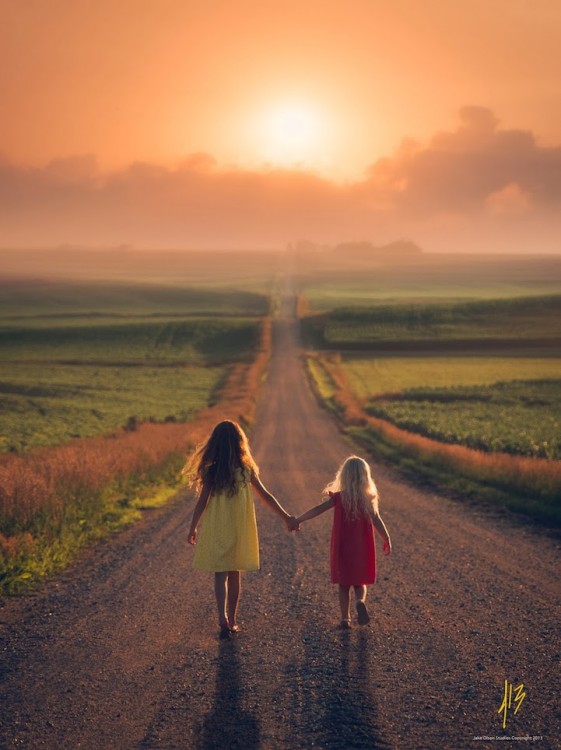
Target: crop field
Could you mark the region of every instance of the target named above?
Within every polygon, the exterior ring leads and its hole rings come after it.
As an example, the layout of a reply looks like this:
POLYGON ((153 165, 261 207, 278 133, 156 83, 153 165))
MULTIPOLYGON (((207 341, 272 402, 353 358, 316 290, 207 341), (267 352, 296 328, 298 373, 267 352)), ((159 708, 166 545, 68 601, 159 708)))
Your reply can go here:
POLYGON ((561 459, 561 357, 542 357, 520 356, 523 352, 516 356, 448 356, 364 357, 349 355, 341 357, 341 364, 352 390, 364 403, 368 412, 411 432, 449 443, 455 443, 486 451, 497 451, 555 459, 561 459))
POLYGON ((549 296, 448 303, 381 305, 366 307, 336 308, 326 315, 308 319, 305 329, 317 345, 342 349, 411 346, 435 347, 453 344, 462 345, 466 343, 483 346, 492 343, 511 344, 524 341, 528 344, 561 345, 561 296, 549 296))
POLYGON ((534 456, 550 459, 561 460, 561 379, 556 380, 501 382, 485 386, 414 389, 405 390, 396 397, 369 401, 366 409, 368 413, 383 418, 406 430, 444 442, 464 445, 478 450, 504 452, 516 455, 534 456))
POLYGON ((431 356, 369 357, 348 354, 341 357, 341 362, 352 389, 358 397, 365 401, 384 394, 397 394, 410 389, 446 388, 481 386, 492 385, 499 382, 514 381, 554 380, 561 378, 561 357, 542 358, 514 356, 431 356))
POLYGON ((138 519, 142 508, 155 506, 174 495, 186 453, 206 434, 215 420, 233 414, 250 422, 270 350, 269 314, 274 280, 265 263, 252 278, 244 277, 237 258, 205 258, 188 254, 137 254, 125 264, 120 254, 46 253, 39 253, 33 270, 43 278, 25 276, 24 260, 30 261, 30 254, 11 256, 21 275, 7 273, 0 282, 0 488, 0 591, 17 591, 67 564, 84 545, 138 519), (49 276, 50 257, 70 263, 68 268, 57 266, 49 276), (107 280, 87 282, 88 273, 110 274, 107 280))
POLYGON ((1 283, 0 366, 0 451, 26 452, 37 447, 60 445, 71 439, 109 433, 116 428, 146 420, 163 421, 184 421, 211 402, 232 364, 251 358, 259 333, 261 317, 268 312, 269 300, 265 295, 242 290, 124 284, 53 281, 43 282, 18 280, 1 283))
POLYGON ((439 265, 434 259, 409 261, 401 268, 381 265, 378 269, 357 268, 339 273, 333 268, 322 268, 315 277, 302 271, 299 280, 299 307, 304 341, 310 352, 307 362, 317 393, 348 425, 355 438, 399 466, 409 476, 440 484, 466 495, 488 500, 551 523, 559 518, 559 462, 561 458, 561 262, 557 259, 473 259, 445 260, 439 265))
POLYGON ((308 312, 313 315, 324 313, 339 307, 366 307, 374 305, 393 305, 438 302, 456 302, 516 298, 528 296, 548 296, 561 294, 561 261, 555 257, 530 258, 514 257, 510 258, 466 256, 462 257, 423 255, 418 258, 393 258, 382 262, 359 260, 347 256, 338 261, 318 255, 299 262, 297 274, 297 289, 305 300, 308 312))
POLYGON ((208 404, 224 375, 224 368, 192 366, 178 367, 158 367, 73 366, 54 363, 45 368, 28 364, 0 364, 0 452, 27 450, 42 446, 57 445, 78 437, 87 437, 111 432, 117 427, 143 420, 164 421, 185 421, 195 412, 208 404))
POLYGON ((231 288, 213 288, 209 283, 183 286, 169 282, 165 285, 158 284, 123 282, 90 282, 75 280, 64 281, 58 280, 3 279, 0 283, 0 317, 3 326, 12 325, 50 326, 60 320, 64 321, 64 325, 79 324, 86 318, 100 321, 124 318, 148 319, 152 316, 166 317, 229 316, 249 316, 266 314, 269 305, 268 288, 264 282, 262 292, 231 288))
POLYGON ((246 352, 254 339, 256 328, 255 320, 240 318, 225 319, 207 318, 197 318, 185 320, 170 320, 92 323, 68 326, 61 325, 37 328, 11 326, 0 331, 0 347, 4 361, 19 362, 25 361, 46 362, 126 364, 194 364, 203 365, 237 359, 246 352))

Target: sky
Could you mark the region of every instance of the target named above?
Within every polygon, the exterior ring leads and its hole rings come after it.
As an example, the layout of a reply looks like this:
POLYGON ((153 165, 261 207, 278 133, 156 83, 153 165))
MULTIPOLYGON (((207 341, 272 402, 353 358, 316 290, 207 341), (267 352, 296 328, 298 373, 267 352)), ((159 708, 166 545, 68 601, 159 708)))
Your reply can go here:
POLYGON ((324 243, 359 240, 383 243, 406 236, 430 250, 561 252, 561 2, 553 0, 95 0, 0 0, 0 247, 131 244, 140 247, 280 247, 301 238, 324 243))

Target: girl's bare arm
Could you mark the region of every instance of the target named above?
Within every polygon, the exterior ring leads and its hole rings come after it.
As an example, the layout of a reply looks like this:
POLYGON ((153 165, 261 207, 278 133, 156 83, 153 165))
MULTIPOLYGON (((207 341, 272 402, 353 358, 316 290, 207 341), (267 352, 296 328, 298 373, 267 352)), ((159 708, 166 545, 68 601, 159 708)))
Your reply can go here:
POLYGON ((374 526, 377 531, 384 540, 384 550, 386 554, 391 554, 392 547, 391 540, 389 533, 380 515, 373 511, 371 515, 371 519, 374 526))
POLYGON ((188 538, 188 543, 194 545, 196 543, 198 532, 198 524, 207 506, 210 495, 210 488, 204 484, 199 499, 194 509, 191 522, 188 538))
POLYGON ((296 528, 295 517, 290 515, 282 506, 279 502, 266 488, 262 483, 258 476, 252 474, 251 483, 256 492, 262 501, 278 516, 283 519, 289 529, 291 530, 296 528))
POLYGON ((297 518, 298 523, 302 523, 315 517, 323 513, 334 506, 334 499, 331 497, 329 497, 321 503, 311 508, 303 514, 297 518))

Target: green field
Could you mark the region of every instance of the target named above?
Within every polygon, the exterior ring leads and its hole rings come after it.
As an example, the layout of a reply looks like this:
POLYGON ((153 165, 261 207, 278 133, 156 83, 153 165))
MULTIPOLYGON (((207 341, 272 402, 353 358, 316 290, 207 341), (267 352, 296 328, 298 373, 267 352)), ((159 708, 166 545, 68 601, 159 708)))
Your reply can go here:
POLYGON ((26 451, 40 446, 57 445, 74 438, 104 434, 139 420, 183 421, 212 401, 232 364, 250 358, 258 339, 261 319, 271 305, 267 296, 243 290, 185 288, 137 284, 17 281, 0 284, 2 318, 0 325, 0 451, 26 451))
POLYGON ((125 363, 154 364, 196 364, 203 365, 229 361, 243 357, 248 352, 256 334, 256 319, 236 318, 221 319, 214 317, 182 320, 131 321, 127 322, 111 320, 99 323, 95 318, 86 324, 65 326, 60 320, 57 326, 23 327, 11 326, 0 330, 0 348, 4 361, 21 362, 28 361, 110 364, 125 363))
POLYGON ((467 273, 464 281, 443 276, 429 280, 421 266, 417 281, 405 273, 403 286, 392 287, 384 278, 367 294, 367 273, 353 278, 310 283, 311 297, 300 301, 304 342, 316 353, 308 358, 308 367, 321 398, 347 421, 349 431, 359 442, 395 464, 412 479, 446 487, 461 495, 483 499, 534 517, 548 524, 559 523, 559 462, 561 458, 561 305, 559 264, 552 260, 549 281, 541 273, 521 275, 515 284, 508 263, 497 264, 494 274, 479 279, 467 273), (346 376, 349 390, 360 399, 365 412, 382 422, 360 420, 360 410, 348 396, 339 370, 346 376), (520 456, 545 460, 537 477, 537 464, 520 462, 520 456), (402 432, 393 432, 389 425, 396 425, 402 432))
POLYGON ((353 390, 362 400, 383 394, 396 394, 406 390, 417 388, 446 388, 491 385, 495 383, 514 380, 525 381, 557 379, 561 378, 561 357, 541 358, 514 356, 505 357, 501 356, 430 356, 370 357, 363 355, 344 355, 341 361, 353 390))
POLYGON ((494 451, 559 460, 561 456, 561 379, 555 380, 501 382, 484 386, 440 388, 417 388, 405 390, 397 397, 369 401, 366 409, 368 413, 387 420, 403 429, 447 443, 460 444, 476 449, 490 452, 494 451))
POLYGON ((142 508, 157 507, 176 493, 185 453, 194 438, 191 428, 182 424, 194 418, 197 431, 210 427, 213 412, 196 413, 220 400, 236 404, 236 415, 249 416, 258 376, 246 383, 240 397, 228 390, 228 375, 241 363, 249 366, 262 342, 263 317, 270 313, 275 289, 274 257, 243 256, 232 253, 203 253, 129 252, 118 248, 113 252, 72 250, 1 253, 0 302, 0 452, 20 454, 2 457, 4 477, 0 494, 0 591, 15 592, 66 565, 84 545, 138 519, 142 508), (99 435, 112 437, 90 443, 79 440, 99 435), (152 426, 141 422, 178 423, 152 426))
POLYGON ((463 346, 510 345, 523 342, 527 345, 561 345, 561 295, 454 303, 408 304, 337 308, 327 314, 306 320, 307 335, 316 345, 341 349, 364 348, 409 348, 449 346, 463 346))
POLYGON ((192 366, 178 367, 125 367, 75 366, 52 364, 48 367, 26 364, 1 364, 0 369, 0 451, 14 450, 21 451, 41 446, 56 445, 77 437, 85 437, 108 433, 117 427, 126 425, 130 419, 165 421, 183 421, 208 404, 224 376, 224 368, 192 366))
POLYGON ((462 444, 479 449, 561 459, 561 393, 561 358, 497 357, 398 357, 376 358, 345 356, 341 362, 352 389, 365 402, 367 411, 410 431, 446 442, 462 444))
POLYGON ((478 256, 421 254, 417 257, 392 257, 385 259, 367 259, 364 255, 355 257, 347 253, 340 258, 320 252, 299 259, 295 265, 297 291, 305 297, 311 314, 321 314, 340 307, 442 302, 457 302, 492 299, 506 299, 526 296, 561 295, 561 259, 554 256, 478 256))
POLYGON ((169 283, 165 285, 158 284, 123 282, 98 282, 47 280, 35 281, 28 279, 0 280, 0 318, 3 326, 28 324, 32 326, 51 325, 64 320, 64 325, 79 324, 85 319, 108 320, 137 317, 143 319, 153 316, 180 317, 215 316, 251 316, 266 314, 269 304, 269 288, 263 283, 263 292, 258 292, 225 287, 217 289, 205 284, 181 286, 169 283))

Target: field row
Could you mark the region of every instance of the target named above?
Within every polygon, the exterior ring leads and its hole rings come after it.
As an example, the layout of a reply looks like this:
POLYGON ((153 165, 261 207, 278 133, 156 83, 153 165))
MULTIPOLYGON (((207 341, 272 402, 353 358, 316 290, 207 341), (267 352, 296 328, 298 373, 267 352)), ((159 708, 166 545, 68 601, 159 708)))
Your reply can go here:
POLYGON ((512 381, 486 386, 463 388, 406 390, 393 399, 371 400, 365 409, 368 413, 387 420, 403 429, 447 443, 465 445, 478 450, 539 457, 561 460, 561 380, 539 381, 512 381))
POLYGON ((225 367, 199 367, 195 366, 172 368, 134 367, 104 367, 52 365, 48 368, 26 365, 2 365, 0 367, 0 452, 29 450, 41 446, 57 445, 72 439, 108 433, 117 427, 143 420, 164 421, 186 421, 195 412, 207 406, 226 372, 225 367))
POLYGON ((385 262, 364 255, 360 258, 346 251, 340 258, 319 253, 309 254, 308 265, 303 258, 299 259, 297 282, 298 292, 305 298, 308 314, 316 315, 345 306, 359 306, 416 304, 461 302, 467 300, 491 300, 561 294, 561 263, 558 257, 505 257, 420 254, 417 258, 388 258, 385 262))
POLYGON ((421 388, 448 388, 492 385, 499 382, 514 381, 554 380, 561 378, 561 357, 485 356, 390 356, 384 357, 344 354, 340 359, 353 391, 362 401, 383 394, 396 394, 410 389, 421 388))
POLYGON ((147 317, 152 315, 189 316, 221 315, 226 316, 260 316, 268 313, 270 289, 264 284, 262 292, 224 288, 220 289, 212 288, 207 284, 195 286, 182 286, 171 284, 96 282, 63 281, 0 280, 0 315, 4 325, 13 320, 21 324, 25 318, 33 324, 41 324, 42 319, 50 321, 61 319, 119 316, 140 316, 147 317))
POLYGON ((0 367, 0 451, 27 451, 39 447, 61 444, 75 438, 105 434, 124 425, 132 426, 141 421, 185 421, 212 401, 217 390, 234 364, 252 359, 259 340, 261 320, 255 317, 215 317, 172 320, 130 321, 99 321, 95 317, 79 324, 46 326, 43 320, 38 327, 12 325, 0 329, 0 346, 3 361, 0 367))
POLYGON ((450 443, 456 443, 487 451, 499 451, 557 459, 561 458, 561 359, 487 358, 342 358, 341 364, 353 391, 365 403, 368 413, 383 418, 404 429, 450 443))
POLYGON ((306 320, 305 329, 316 345, 343 349, 382 346, 397 346, 420 344, 438 345, 450 342, 469 342, 472 346, 477 342, 484 346, 487 341, 506 342, 512 344, 518 341, 554 341, 558 346, 561 342, 561 296, 529 297, 517 299, 476 301, 450 304, 434 304, 380 305, 365 307, 336 308, 327 314, 306 320))
POLYGON ((203 365, 229 361, 243 355, 254 342, 259 321, 254 318, 217 319, 213 318, 196 318, 187 320, 143 322, 114 322, 108 325, 91 322, 81 325, 32 328, 22 328, 12 327, 0 329, 0 348, 4 361, 21 362, 25 361, 119 363, 169 364, 174 363, 203 365))
MULTIPOLYGON (((357 398, 346 358, 336 354, 324 355, 310 354, 306 360, 317 393, 347 426, 347 430, 360 442, 375 450, 377 456, 389 459, 415 481, 424 480, 453 489, 461 494, 487 500, 553 524, 561 523, 561 465, 560 456, 559 423, 561 392, 560 363, 557 359, 558 377, 548 381, 529 380, 482 386, 435 388, 426 379, 431 368, 438 372, 441 383, 461 372, 462 362, 468 363, 470 358, 454 359, 451 371, 445 372, 446 358, 437 369, 430 358, 383 359, 386 371, 400 372, 411 385, 417 379, 419 387, 401 391, 377 390, 376 380, 371 385, 371 393, 365 393, 365 381, 362 377, 363 398, 357 398)), ((491 379, 495 364, 490 358, 491 368, 487 372, 483 361, 480 373, 481 379, 491 379)), ((504 376, 510 362, 502 360, 500 368, 504 376)), ((553 361, 543 360, 544 371, 550 370, 553 361)), ((539 361, 533 361, 533 370, 539 372, 539 361)), ((511 359, 510 368, 517 368, 517 360, 511 359)), ((368 362, 361 360, 363 374, 368 362)), ((382 360, 369 360, 377 364, 382 360)))

